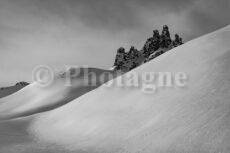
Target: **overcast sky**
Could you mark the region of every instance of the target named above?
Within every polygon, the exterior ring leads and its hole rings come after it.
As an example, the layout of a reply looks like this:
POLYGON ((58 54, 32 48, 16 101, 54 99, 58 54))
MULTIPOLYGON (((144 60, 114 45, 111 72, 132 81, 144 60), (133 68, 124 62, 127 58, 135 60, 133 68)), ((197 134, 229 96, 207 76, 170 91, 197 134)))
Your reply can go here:
POLYGON ((0 85, 9 85, 21 80, 30 81, 33 68, 39 65, 48 65, 58 71, 64 69, 64 64, 73 65, 87 65, 100 68, 109 68, 113 63, 117 48, 123 46, 128 49, 132 45, 140 49, 147 38, 151 36, 154 29, 160 29, 165 24, 169 25, 172 34, 179 33, 185 42, 223 27, 230 23, 230 0, 0 0, 0 85))

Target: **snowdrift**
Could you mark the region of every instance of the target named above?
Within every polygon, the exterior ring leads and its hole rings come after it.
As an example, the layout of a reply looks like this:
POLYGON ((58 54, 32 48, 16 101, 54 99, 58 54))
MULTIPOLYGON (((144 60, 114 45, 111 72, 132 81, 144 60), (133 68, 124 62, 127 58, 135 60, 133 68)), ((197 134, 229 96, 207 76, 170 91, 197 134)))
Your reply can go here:
MULTIPOLYGON (((108 72, 115 75, 113 71, 99 69, 93 68, 81 68, 73 69, 75 68, 68 70, 75 72, 72 74, 79 73, 79 75, 71 75, 72 72, 64 72, 66 73, 55 75, 54 79, 50 85, 46 86, 40 86, 35 83, 33 83, 12 95, 2 99, 0 99, 0 119, 8 119, 26 116, 42 112, 51 110, 63 105, 80 96, 98 87, 103 83, 98 79, 96 80, 90 79, 89 85, 91 84, 95 84, 95 86, 84 86, 84 78, 83 76, 85 72, 94 73, 98 76, 103 73, 108 72)), ((103 81, 107 82, 109 80, 109 76, 103 81)))
MULTIPOLYGON (((184 88, 175 87, 169 88, 160 88, 155 94, 147 94, 143 93, 138 89, 133 89, 121 88, 117 86, 110 88, 103 86, 69 102, 49 111, 22 118, 17 118, 0 122, 0 152, 15 153, 24 152, 37 153, 48 152, 102 153, 166 153, 170 152, 174 153, 204 153, 229 152, 230 148, 230 71, 230 26, 227 27, 189 42, 168 52, 148 63, 134 70, 140 75, 147 71, 159 72, 170 72, 173 74, 179 72, 185 72, 189 77, 189 84, 184 88)), ((24 92, 31 86, 19 92, 10 98, 4 99, 0 106, 1 112, 1 117, 6 111, 8 116, 17 110, 10 111, 12 108, 11 103, 15 103, 20 100, 18 95, 24 96, 24 92), (18 97, 15 101, 13 97, 18 97)), ((56 85, 51 89, 47 89, 39 95, 50 97, 48 101, 56 99, 56 95, 60 94, 67 99, 69 99, 68 94, 62 94, 63 90, 56 91, 56 85), (53 95, 53 90, 58 93, 53 95)), ((17 107, 18 108, 32 98, 37 101, 37 105, 31 105, 36 109, 38 105, 44 104, 43 99, 37 100, 39 97, 28 98, 27 97, 20 102, 17 107)), ((34 95, 39 93, 36 89, 34 95)), ((30 111, 30 106, 25 108, 30 111)))

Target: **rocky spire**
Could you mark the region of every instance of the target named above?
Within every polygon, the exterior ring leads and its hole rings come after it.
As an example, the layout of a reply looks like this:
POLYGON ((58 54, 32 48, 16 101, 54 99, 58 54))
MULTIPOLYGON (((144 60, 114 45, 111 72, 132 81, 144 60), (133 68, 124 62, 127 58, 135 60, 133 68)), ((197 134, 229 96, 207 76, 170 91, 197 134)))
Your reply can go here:
POLYGON ((161 36, 160 47, 163 48, 168 48, 172 41, 170 35, 169 29, 167 25, 164 25, 163 28, 161 36))
POLYGON ((167 25, 165 25, 163 26, 162 35, 164 35, 169 38, 170 38, 171 40, 170 35, 169 29, 167 25))
POLYGON ((177 34, 175 34, 175 39, 173 41, 173 46, 176 47, 183 44, 182 39, 183 38, 179 38, 181 37, 177 34))

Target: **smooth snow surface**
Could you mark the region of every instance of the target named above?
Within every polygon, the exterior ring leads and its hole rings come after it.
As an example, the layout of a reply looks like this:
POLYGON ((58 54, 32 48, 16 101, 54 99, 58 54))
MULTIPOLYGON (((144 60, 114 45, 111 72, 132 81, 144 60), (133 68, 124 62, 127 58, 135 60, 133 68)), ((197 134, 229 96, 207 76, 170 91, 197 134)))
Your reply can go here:
MULTIPOLYGON (((46 86, 38 86, 35 82, 29 85, 18 92, 10 96, 0 99, 0 119, 8 119, 21 117, 34 114, 51 110, 70 102, 74 99, 79 97, 84 94, 96 88, 102 84, 99 77, 95 80, 91 79, 88 84, 92 84, 95 86, 84 86, 85 79, 87 79, 82 76, 87 72, 90 74, 92 71, 96 76, 100 76, 102 73, 109 72, 115 76, 113 71, 97 69, 93 68, 80 68, 76 69, 72 68, 68 72, 61 74, 55 75, 54 79, 50 85, 46 86), (78 77, 74 74, 79 74, 78 77), (70 77, 67 79, 65 78, 70 77)), ((103 81, 107 82, 109 79, 109 77, 105 77, 103 81)), ((89 78, 91 78, 89 74, 89 78)))
POLYGON ((80 97, 75 95, 83 87, 79 84, 75 86, 74 93, 68 92, 70 89, 63 88, 59 83, 45 89, 36 88, 32 84, 19 92, 7 98, 0 100, 0 118, 5 119, 0 122, 0 153, 101 153, 214 153, 228 153, 230 149, 230 26, 217 31, 194 40, 174 49, 134 70, 140 75, 146 72, 170 72, 174 74, 178 72, 185 72, 189 77, 189 82, 187 86, 183 88, 175 87, 158 89, 158 92, 151 94, 145 94, 139 89, 133 89, 121 88, 115 85, 111 88, 102 86, 80 97), (27 115, 33 115, 28 117, 18 118, 27 115), (10 120, 6 119, 14 118, 10 120))

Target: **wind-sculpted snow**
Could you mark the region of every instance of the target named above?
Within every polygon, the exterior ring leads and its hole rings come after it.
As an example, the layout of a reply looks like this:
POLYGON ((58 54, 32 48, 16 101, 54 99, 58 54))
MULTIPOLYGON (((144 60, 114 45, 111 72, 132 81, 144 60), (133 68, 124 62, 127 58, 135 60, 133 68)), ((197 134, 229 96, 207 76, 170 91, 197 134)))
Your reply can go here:
POLYGON ((30 84, 26 82, 20 82, 18 83, 14 86, 6 87, 1 87, 0 90, 0 98, 6 97, 20 90, 30 84))
MULTIPOLYGON (((34 83, 28 86, 16 93, 6 98, 0 99, 0 119, 11 119, 24 116, 31 115, 51 110, 61 106, 82 95, 96 88, 102 84, 99 79, 95 80, 91 79, 91 80, 96 82, 88 82, 96 85, 92 86, 84 86, 84 69, 88 69, 87 72, 94 72, 98 76, 104 72, 108 72, 114 75, 113 71, 104 70, 91 68, 81 68, 77 69, 72 69, 80 72, 77 76, 71 75, 64 75, 68 73, 68 72, 60 75, 56 75, 54 79, 50 85, 42 87, 34 83)), ((105 78, 105 82, 109 81, 109 77, 105 78)))
MULTIPOLYGON (((66 152, 89 153, 198 153, 227 153, 230 149, 230 71, 230 26, 194 40, 174 49, 134 70, 134 71, 141 75, 147 71, 159 72, 172 72, 170 73, 184 72, 188 74, 189 78, 189 82, 187 86, 182 88, 177 87, 165 88, 160 88, 155 94, 147 94, 143 93, 138 89, 133 89, 121 88, 116 85, 110 88, 103 86, 80 97, 58 108, 28 117, 16 120, 0 122, 0 127, 4 133, 15 133, 13 137, 0 134, 0 152, 14 153, 19 152, 41 153, 45 152, 60 153, 66 152), (5 144, 3 143, 3 139, 12 140, 5 144), (21 131, 12 128, 18 125, 21 131), (23 142, 15 141, 22 137, 23 142), (16 134, 21 134, 21 136, 16 136, 16 134)), ((4 99, 4 105, 11 101, 4 99)), ((54 95, 60 95, 61 91, 54 95)), ((49 92, 48 88, 44 93, 49 92)), ((56 98, 52 96, 48 99, 56 98)), ((0 107, 2 112, 5 110, 0 107)), ((37 93, 37 89, 33 92, 37 93)))

